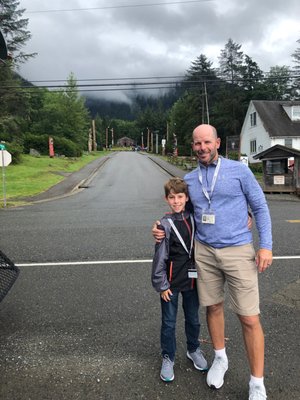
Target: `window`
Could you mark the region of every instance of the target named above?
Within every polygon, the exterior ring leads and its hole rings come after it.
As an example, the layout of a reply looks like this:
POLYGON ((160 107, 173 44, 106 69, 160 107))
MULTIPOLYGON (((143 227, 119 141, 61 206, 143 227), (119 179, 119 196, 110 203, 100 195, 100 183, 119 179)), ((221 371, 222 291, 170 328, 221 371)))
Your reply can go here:
POLYGON ((256 112, 254 112, 250 114, 250 125, 252 126, 256 126, 256 112))
POLYGON ((251 142, 250 140, 250 154, 252 154, 256 153, 256 140, 252 140, 251 142))
POLYGON ((292 120, 295 121, 300 121, 300 106, 293 106, 292 109, 292 120))
POLYGON ((287 159, 281 159, 279 160, 267 160, 266 163, 266 170, 267 174, 271 175, 273 174, 277 175, 278 174, 284 174, 288 172, 287 165, 287 159))
POLYGON ((292 148, 293 146, 293 139, 291 138, 285 138, 285 146, 288 147, 292 148))

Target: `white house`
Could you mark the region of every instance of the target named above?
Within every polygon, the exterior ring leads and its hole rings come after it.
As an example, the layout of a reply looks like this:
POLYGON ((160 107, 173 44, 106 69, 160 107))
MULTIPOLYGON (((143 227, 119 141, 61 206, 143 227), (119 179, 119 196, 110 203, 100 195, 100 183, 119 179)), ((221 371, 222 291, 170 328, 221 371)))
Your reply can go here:
POLYGON ((253 156, 277 144, 300 150, 300 101, 276 101, 252 100, 249 105, 242 128, 240 138, 240 152, 247 155, 250 163, 260 162, 252 158, 253 156))

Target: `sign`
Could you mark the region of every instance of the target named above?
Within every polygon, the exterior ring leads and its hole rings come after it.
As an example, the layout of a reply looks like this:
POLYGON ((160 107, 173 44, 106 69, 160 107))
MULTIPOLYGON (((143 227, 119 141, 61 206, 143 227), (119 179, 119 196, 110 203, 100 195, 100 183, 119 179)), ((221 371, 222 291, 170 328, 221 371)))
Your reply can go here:
POLYGON ((162 139, 161 143, 163 148, 166 146, 166 139, 162 139))
POLYGON ((0 165, 1 167, 5 167, 9 165, 11 163, 12 159, 12 157, 10 153, 6 150, 0 150, 0 165))
POLYGON ((249 163, 248 156, 241 156, 240 158, 240 162, 241 162, 246 165, 248 166, 249 163))
POLYGON ((274 176, 273 181, 274 185, 284 185, 285 183, 285 176, 274 176))

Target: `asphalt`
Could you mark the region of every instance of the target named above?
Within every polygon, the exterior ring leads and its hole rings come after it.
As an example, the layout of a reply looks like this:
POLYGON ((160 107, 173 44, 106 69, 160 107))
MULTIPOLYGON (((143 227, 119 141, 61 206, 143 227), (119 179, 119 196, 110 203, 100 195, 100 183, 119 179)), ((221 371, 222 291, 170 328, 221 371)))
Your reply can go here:
POLYGON ((99 170, 115 153, 110 154, 112 155, 105 156, 97 159, 88 164, 81 169, 66 176, 64 180, 53 186, 47 190, 37 195, 31 197, 27 197, 22 200, 29 202, 41 202, 55 199, 71 195, 75 193, 82 188, 84 188, 99 170))
MULTIPOLYGON (((83 188, 87 186, 89 182, 104 164, 117 153, 112 152, 110 155, 96 159, 78 171, 66 176, 64 180, 45 191, 37 195, 23 199, 25 201, 31 203, 48 201, 74 194, 83 188)), ((172 176, 184 177, 184 176, 188 171, 181 169, 159 157, 151 154, 144 153, 140 153, 152 160, 156 164, 167 172, 172 176)), ((300 197, 294 194, 282 193, 277 193, 275 194, 265 193, 267 200, 290 201, 300 201, 300 197)))

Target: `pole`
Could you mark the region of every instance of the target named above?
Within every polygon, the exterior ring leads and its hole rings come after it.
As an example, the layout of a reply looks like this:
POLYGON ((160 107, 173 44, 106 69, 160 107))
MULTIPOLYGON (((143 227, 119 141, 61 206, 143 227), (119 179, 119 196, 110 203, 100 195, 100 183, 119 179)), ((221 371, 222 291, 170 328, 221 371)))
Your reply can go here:
POLYGON ((105 144, 106 147, 106 151, 108 147, 108 128, 107 126, 105 130, 106 138, 106 143, 105 141, 106 145, 105 144))
POLYGON ((5 178, 5 174, 4 157, 4 152, 5 151, 1 150, 2 164, 2 175, 3 191, 3 196, 4 208, 6 208, 6 191, 5 178))
POLYGON ((158 134, 156 134, 156 154, 158 154, 158 134))
POLYGON ((96 132, 95 121, 93 118, 92 123, 92 147, 93 151, 97 151, 96 135, 96 132))
POLYGON ((115 129, 111 128, 112 142, 111 143, 113 148, 114 144, 114 130, 115 129))
POLYGON ((149 151, 150 143, 150 132, 148 127, 147 129, 147 151, 149 151))

